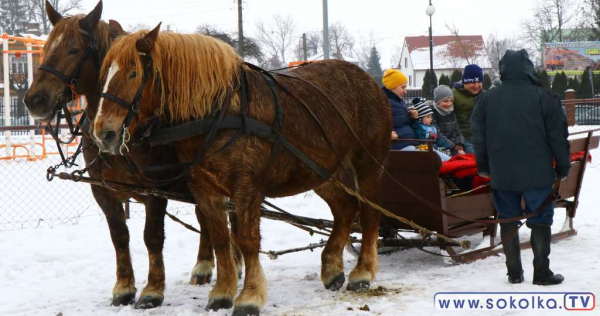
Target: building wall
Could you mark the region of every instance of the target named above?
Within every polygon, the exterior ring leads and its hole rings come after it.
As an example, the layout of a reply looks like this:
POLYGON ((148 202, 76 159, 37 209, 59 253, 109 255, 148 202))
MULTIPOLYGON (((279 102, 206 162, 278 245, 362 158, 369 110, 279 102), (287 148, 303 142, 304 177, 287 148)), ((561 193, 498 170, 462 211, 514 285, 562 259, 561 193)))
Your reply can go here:
POLYGON ((405 40, 403 47, 401 55, 401 61, 399 66, 399 70, 403 72, 409 79, 409 87, 420 87, 420 85, 416 85, 416 77, 408 49, 408 46, 405 40))

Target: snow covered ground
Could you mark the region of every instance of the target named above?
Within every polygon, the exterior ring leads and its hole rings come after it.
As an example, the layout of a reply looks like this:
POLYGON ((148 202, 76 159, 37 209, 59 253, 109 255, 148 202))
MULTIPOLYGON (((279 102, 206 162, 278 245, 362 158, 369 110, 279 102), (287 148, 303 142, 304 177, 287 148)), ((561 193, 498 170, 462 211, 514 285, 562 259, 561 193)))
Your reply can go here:
MULTIPOLYGON (((381 288, 368 294, 357 294, 345 291, 333 292, 324 289, 319 277, 320 267, 320 249, 284 255, 275 261, 262 254, 261 259, 268 281, 268 302, 262 312, 266 315, 461 315, 466 313, 435 310, 433 302, 434 293, 444 291, 510 291, 531 292, 550 291, 595 292, 597 297, 600 293, 600 254, 597 235, 600 230, 599 193, 600 185, 600 151, 595 150, 594 162, 587 170, 575 223, 579 235, 552 245, 551 266, 554 271, 563 274, 567 280, 562 284, 547 289, 532 285, 532 255, 529 249, 522 253, 526 279, 525 284, 511 285, 506 282, 504 256, 492 257, 469 264, 459 265, 452 264, 440 257, 430 255, 415 249, 400 251, 379 257, 379 273, 371 288, 381 288), (369 311, 359 310, 367 304, 369 311)), ((210 286, 192 286, 188 284, 190 272, 195 263, 198 243, 198 236, 170 220, 166 222, 165 260, 167 289, 163 306, 152 310, 136 310, 131 306, 111 307, 111 292, 115 279, 115 256, 105 221, 92 203, 81 210, 82 216, 77 224, 0 232, 0 315, 143 315, 230 315, 232 310, 207 313, 204 309, 210 286)), ((284 223, 262 220, 263 250, 278 250, 308 245, 321 239, 284 223)), ((144 220, 142 215, 134 214, 128 224, 131 235, 131 248, 138 294, 145 284, 148 267, 146 250, 142 237, 144 220)), ((328 208, 315 194, 308 194, 275 200, 275 204, 289 211, 306 216, 322 218, 331 218, 328 208)), ((351 252, 344 252, 346 276, 355 264, 356 259, 351 252)), ((559 231, 566 212, 557 210, 553 231, 559 231)), ((531 313, 522 311, 505 312, 494 311, 495 315, 525 315, 531 313)), ((189 214, 181 217, 187 223, 195 223, 195 215, 189 214)), ((528 239, 529 229, 521 229, 521 240, 528 239)), ((469 240, 480 241, 479 235, 469 240)))

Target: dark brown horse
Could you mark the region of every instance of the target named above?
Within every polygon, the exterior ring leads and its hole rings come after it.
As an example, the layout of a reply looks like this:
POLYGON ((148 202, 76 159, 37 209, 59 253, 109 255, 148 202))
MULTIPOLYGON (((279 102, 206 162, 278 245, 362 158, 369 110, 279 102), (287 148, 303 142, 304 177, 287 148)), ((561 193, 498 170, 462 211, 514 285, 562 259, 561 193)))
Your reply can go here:
MULTIPOLYGON (((162 252, 164 241, 164 218, 168 200, 114 191, 102 187, 92 186, 93 196, 106 216, 112 241, 115 248, 117 267, 116 272, 117 280, 113 290, 113 305, 129 304, 135 299, 136 289, 129 248, 129 233, 126 225, 122 203, 132 198, 142 202, 146 208, 146 220, 144 232, 144 239, 149 255, 149 270, 148 281, 135 307, 148 308, 160 305, 164 298, 165 279, 162 252)), ((81 63, 81 68, 75 87, 77 93, 85 95, 88 103, 86 110, 89 117, 94 118, 97 112, 101 86, 98 85, 99 68, 114 38, 124 33, 119 24, 111 20, 108 24, 101 20, 102 1, 87 15, 61 17, 47 1, 46 6, 49 19, 54 26, 46 44, 44 65, 52 68, 66 76, 72 76, 81 63), (85 52, 92 39, 95 49, 86 56, 85 52)), ((56 75, 45 69, 39 69, 36 74, 33 82, 25 98, 25 102, 32 116, 48 123, 57 111, 56 100, 65 89, 66 84, 56 75)), ((106 161, 91 168, 89 172, 92 177, 138 185, 147 185, 147 181, 138 177, 136 172, 120 157, 105 157, 106 161)), ((200 285, 210 281, 214 264, 214 257, 211 242, 201 213, 196 208, 196 213, 202 229, 201 241, 196 265, 192 271, 191 283, 200 285)), ((139 147, 132 151, 132 159, 141 168, 150 164, 164 164, 176 159, 172 149, 166 151, 164 146, 155 148, 139 147)), ((168 189, 185 193, 189 192, 184 178, 169 185, 168 189)), ((98 149, 93 145, 83 152, 87 165, 95 159, 98 149)), ((83 143, 85 147, 92 141, 84 136, 83 143)))
MULTIPOLYGON (((356 291, 367 290, 377 271, 377 249, 379 213, 371 207, 361 203, 330 181, 320 176, 289 150, 281 148, 272 155, 272 142, 247 133, 226 147, 236 130, 221 130, 208 141, 206 134, 180 140, 175 143, 180 162, 194 161, 190 169, 190 189, 201 208, 207 210, 208 224, 217 258, 217 281, 209 296, 209 308, 230 307, 237 290, 234 263, 229 246, 223 196, 230 197, 235 204, 238 222, 237 241, 242 250, 245 266, 244 287, 235 300, 234 315, 257 315, 266 302, 266 280, 259 260, 260 238, 260 205, 265 197, 283 197, 314 189, 330 206, 336 223, 322 255, 321 278, 326 288, 338 290, 345 281, 342 254, 356 215, 360 211, 363 242, 357 264, 349 276, 348 289, 356 291), (201 160, 195 159, 202 149, 201 160)), ((276 109, 273 93, 263 77, 243 62, 232 48, 222 42, 199 34, 189 35, 159 32, 159 26, 151 31, 142 31, 120 38, 111 48, 104 62, 100 77, 105 81, 102 100, 93 123, 93 137, 103 152, 119 153, 127 143, 121 135, 131 133, 157 115, 164 123, 177 123, 206 118, 225 108, 228 115, 239 117, 245 107, 243 92, 246 78, 249 91, 248 118, 273 126, 276 109), (138 118, 134 118, 126 130, 123 122, 136 100, 139 94, 138 118)), ((340 160, 352 167, 356 176, 356 185, 362 195, 372 201, 378 200, 382 169, 379 164, 385 160, 389 148, 391 131, 391 116, 388 102, 376 83, 359 67, 343 61, 324 61, 293 70, 294 77, 277 76, 284 116, 280 134, 334 178, 341 176, 340 160), (299 100, 304 100, 310 110, 303 106, 299 100), (285 87, 292 93, 284 92, 281 87, 285 87)))

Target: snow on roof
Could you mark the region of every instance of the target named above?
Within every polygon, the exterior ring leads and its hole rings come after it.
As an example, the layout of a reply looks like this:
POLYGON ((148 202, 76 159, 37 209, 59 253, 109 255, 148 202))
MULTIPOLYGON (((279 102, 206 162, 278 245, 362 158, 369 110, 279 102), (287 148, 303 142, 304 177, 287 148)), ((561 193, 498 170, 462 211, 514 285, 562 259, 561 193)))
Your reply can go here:
MULTIPOLYGON (((447 44, 443 45, 433 46, 433 63, 434 69, 455 69, 464 68, 469 63, 466 58, 458 56, 454 56, 448 52, 453 49, 447 44)), ((425 48, 419 48, 410 53, 413 69, 418 70, 425 70, 430 68, 430 58, 429 47, 425 48)), ((488 58, 484 48, 474 51, 473 57, 469 58, 470 63, 476 64, 483 68, 491 68, 491 64, 488 58)))
MULTIPOLYGON (((463 68, 469 63, 465 57, 468 54, 470 62, 478 65, 483 68, 492 68, 487 54, 482 36, 478 35, 475 36, 434 36, 433 59, 434 69, 454 69, 463 68)), ((416 37, 406 37, 405 39, 414 70, 422 70, 429 69, 430 65, 429 44, 429 39, 426 35, 416 37)))
POLYGON ((46 41, 48 36, 49 35, 44 34, 40 35, 38 35, 31 33, 20 33, 19 36, 27 38, 35 39, 40 40, 46 41))

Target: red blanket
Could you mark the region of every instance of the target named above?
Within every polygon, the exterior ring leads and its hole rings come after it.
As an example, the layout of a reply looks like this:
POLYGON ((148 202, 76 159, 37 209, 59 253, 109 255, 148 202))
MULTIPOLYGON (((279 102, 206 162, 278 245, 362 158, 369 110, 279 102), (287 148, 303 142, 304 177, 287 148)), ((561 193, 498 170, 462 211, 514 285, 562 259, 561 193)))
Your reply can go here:
MULTIPOLYGON (((489 178, 484 178, 477 176, 477 166, 474 154, 466 154, 464 155, 458 155, 443 163, 439 173, 440 176, 452 176, 458 178, 462 178, 471 176, 475 177, 473 182, 474 188, 484 183, 489 182, 489 178)), ((582 152, 571 153, 571 161, 581 160, 585 154, 582 150, 582 152)), ((591 162, 592 157, 588 154, 588 162, 591 162)))

